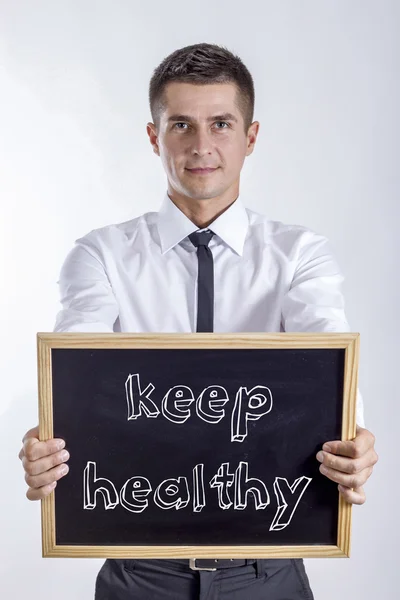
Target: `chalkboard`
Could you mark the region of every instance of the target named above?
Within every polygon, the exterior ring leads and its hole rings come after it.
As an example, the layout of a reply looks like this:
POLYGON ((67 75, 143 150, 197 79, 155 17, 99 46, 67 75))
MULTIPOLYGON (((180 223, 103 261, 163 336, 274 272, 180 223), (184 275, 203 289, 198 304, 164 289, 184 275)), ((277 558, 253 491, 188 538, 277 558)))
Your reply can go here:
POLYGON ((343 501, 335 484, 320 473, 316 454, 326 440, 354 438, 359 334, 76 334, 38 334, 40 439, 63 438, 70 454, 68 475, 58 481, 56 489, 42 503, 43 556, 176 557, 216 557, 349 556, 351 506, 343 501))

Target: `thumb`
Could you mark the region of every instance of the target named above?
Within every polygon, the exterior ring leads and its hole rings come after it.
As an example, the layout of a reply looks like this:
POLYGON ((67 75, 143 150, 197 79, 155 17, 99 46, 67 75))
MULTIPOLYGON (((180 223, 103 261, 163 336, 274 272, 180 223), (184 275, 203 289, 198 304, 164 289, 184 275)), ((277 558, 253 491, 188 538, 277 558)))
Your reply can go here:
POLYGON ((37 425, 37 426, 27 431, 22 439, 22 443, 26 443, 24 442, 29 438, 34 438, 39 439, 39 425, 37 425))

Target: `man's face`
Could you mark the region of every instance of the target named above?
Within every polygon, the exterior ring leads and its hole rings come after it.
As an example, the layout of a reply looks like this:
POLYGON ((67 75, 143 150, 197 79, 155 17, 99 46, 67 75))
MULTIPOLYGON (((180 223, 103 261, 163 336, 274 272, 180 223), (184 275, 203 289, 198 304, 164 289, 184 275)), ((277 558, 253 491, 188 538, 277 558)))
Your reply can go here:
POLYGON ((219 197, 226 193, 235 199, 238 193, 240 173, 245 159, 253 150, 259 124, 255 122, 250 126, 249 131, 245 134, 243 117, 235 102, 237 89, 233 83, 199 85, 172 82, 166 86, 165 95, 167 108, 161 115, 158 133, 153 124, 148 123, 148 133, 154 150, 161 158, 168 180, 169 188, 181 196, 198 200, 219 197), (197 168, 213 168, 210 172, 193 171, 197 168))

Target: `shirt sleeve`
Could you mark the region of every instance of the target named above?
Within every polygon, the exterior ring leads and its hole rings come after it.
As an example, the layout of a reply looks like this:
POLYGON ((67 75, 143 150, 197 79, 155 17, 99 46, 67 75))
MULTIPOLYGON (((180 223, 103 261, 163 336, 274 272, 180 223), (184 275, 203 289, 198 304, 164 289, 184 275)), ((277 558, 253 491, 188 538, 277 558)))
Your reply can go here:
MULTIPOLYGON (((285 331, 298 332, 350 332, 351 329, 346 317, 344 308, 345 304, 342 289, 344 277, 333 255, 327 238, 309 230, 304 232, 299 247, 295 270, 291 284, 283 299, 282 306, 282 325, 285 331)), ((364 416, 364 402, 360 391, 357 387, 356 421, 361 427, 365 427, 364 416)))
POLYGON ((103 263, 94 243, 90 241, 90 234, 76 241, 75 245, 67 256, 61 268, 58 282, 62 308, 57 314, 54 328, 54 332, 99 332, 106 333, 114 331, 113 327, 119 313, 118 305, 111 286, 103 263))

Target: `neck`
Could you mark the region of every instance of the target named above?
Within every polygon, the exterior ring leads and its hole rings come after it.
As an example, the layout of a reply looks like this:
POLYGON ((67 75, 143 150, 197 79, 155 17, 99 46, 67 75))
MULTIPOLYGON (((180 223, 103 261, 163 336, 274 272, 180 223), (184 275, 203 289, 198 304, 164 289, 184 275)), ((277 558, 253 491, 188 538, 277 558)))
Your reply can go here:
POLYGON ((202 199, 196 199, 181 195, 168 188, 168 195, 174 204, 200 229, 206 228, 233 204, 239 195, 238 188, 232 195, 232 191, 228 196, 224 194, 218 197, 202 199))

